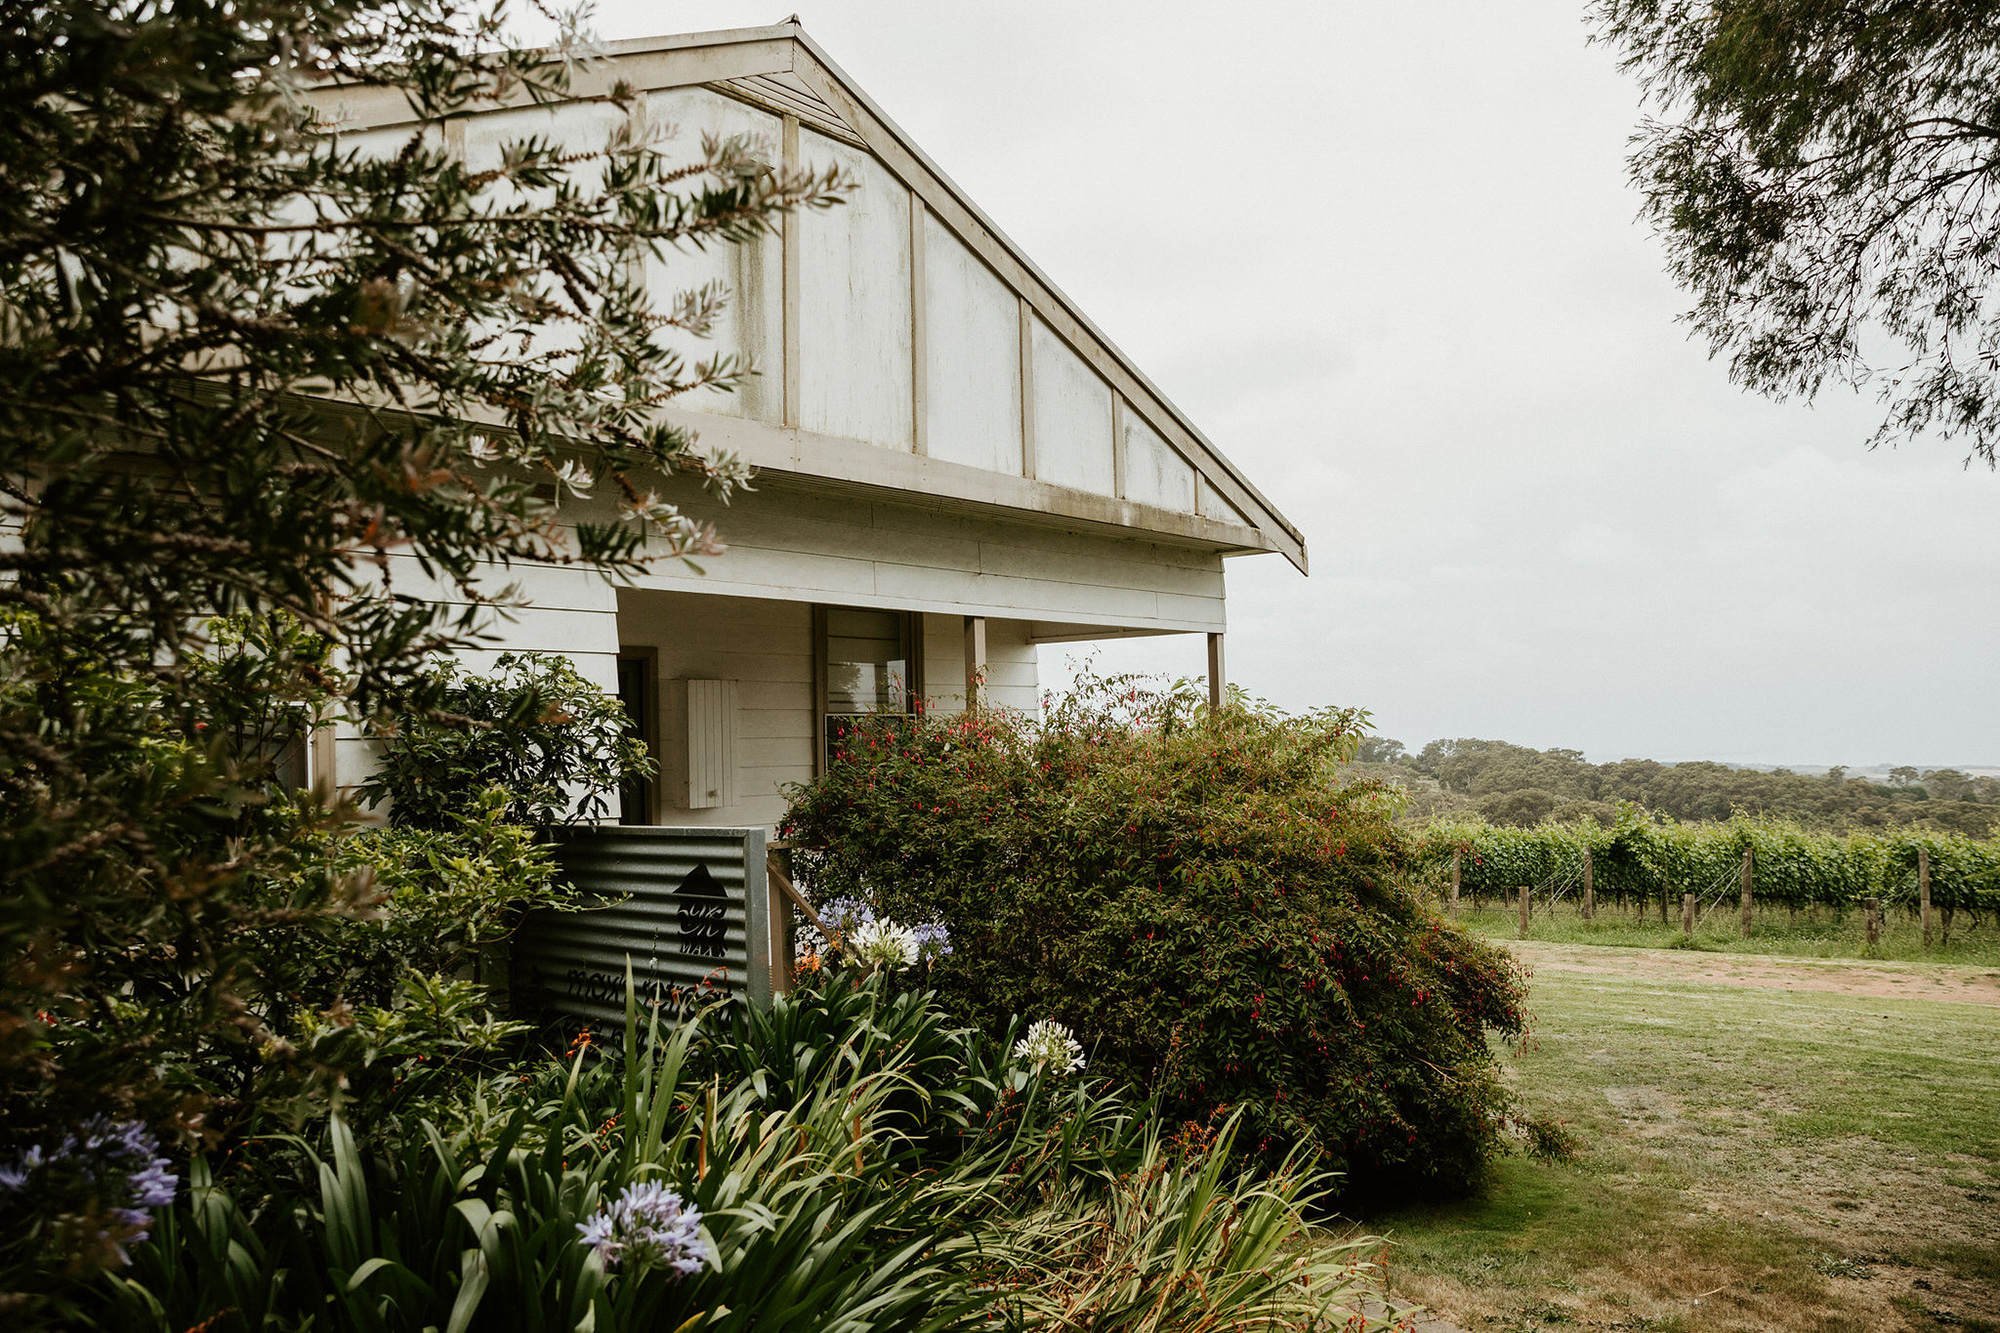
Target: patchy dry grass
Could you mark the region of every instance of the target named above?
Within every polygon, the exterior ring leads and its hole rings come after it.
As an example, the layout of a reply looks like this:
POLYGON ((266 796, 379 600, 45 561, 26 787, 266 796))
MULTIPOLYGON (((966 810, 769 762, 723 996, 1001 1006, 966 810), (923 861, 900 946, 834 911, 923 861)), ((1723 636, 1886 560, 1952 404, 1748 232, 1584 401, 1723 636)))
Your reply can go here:
POLYGON ((1574 1165, 1548 1167, 1517 1157, 1501 1162, 1480 1199, 1371 1216, 1363 1224, 1394 1242, 1386 1257, 1392 1296, 1424 1303, 1469 1329, 1810 1330, 1814 1333, 1947 1327, 2000 1330, 2000 1007, 1677 981, 1656 976, 1580 974, 1545 969, 1533 983, 1534 1039, 1507 1062, 1523 1107, 1566 1123, 1585 1145, 1574 1165))

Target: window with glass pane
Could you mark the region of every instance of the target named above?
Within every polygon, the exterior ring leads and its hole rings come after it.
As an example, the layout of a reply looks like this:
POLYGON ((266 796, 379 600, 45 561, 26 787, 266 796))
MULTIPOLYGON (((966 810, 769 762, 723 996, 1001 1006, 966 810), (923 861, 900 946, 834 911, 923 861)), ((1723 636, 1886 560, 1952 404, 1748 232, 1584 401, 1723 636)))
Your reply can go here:
POLYGON ((833 762, 841 738, 869 719, 911 714, 915 688, 909 617, 905 613, 829 608, 824 613, 823 655, 826 689, 824 727, 827 763, 833 762))
POLYGON ((902 613, 830 609, 826 618, 827 710, 830 714, 905 713, 909 711, 910 676, 905 617, 902 613))

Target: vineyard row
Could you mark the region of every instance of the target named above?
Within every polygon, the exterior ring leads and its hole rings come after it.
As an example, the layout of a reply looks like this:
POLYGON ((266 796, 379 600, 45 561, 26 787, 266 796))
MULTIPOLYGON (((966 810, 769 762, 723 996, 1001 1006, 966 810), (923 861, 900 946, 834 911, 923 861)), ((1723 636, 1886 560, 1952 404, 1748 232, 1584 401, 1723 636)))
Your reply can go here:
POLYGON ((2000 838, 1977 839, 1927 829, 1839 835, 1807 831, 1784 821, 1744 819, 1715 824, 1660 824, 1629 817, 1610 829, 1593 824, 1515 828, 1463 821, 1436 821, 1415 838, 1419 877, 1443 892, 1451 885, 1474 897, 1513 897, 1525 886, 1536 899, 1581 895, 1587 880, 1595 898, 1678 906, 1688 893, 1705 903, 1741 890, 1768 907, 1856 909, 1870 899, 1916 911, 1923 896, 1947 919, 1961 910, 1977 915, 2000 909, 2000 838))

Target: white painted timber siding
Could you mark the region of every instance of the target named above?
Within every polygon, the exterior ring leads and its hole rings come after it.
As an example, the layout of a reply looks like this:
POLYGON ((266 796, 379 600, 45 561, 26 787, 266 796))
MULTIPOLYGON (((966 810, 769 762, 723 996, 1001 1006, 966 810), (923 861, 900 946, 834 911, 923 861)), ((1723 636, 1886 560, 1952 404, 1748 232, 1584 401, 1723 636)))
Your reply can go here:
POLYGON ((1023 464, 1018 297, 935 218, 925 215, 926 366, 926 451, 931 457, 1020 476, 1023 464))
POLYGON ((661 774, 659 822, 671 825, 776 827, 788 805, 780 792, 786 783, 810 781, 814 774, 815 698, 811 604, 803 602, 744 598, 708 593, 621 589, 616 593, 619 632, 625 645, 656 648, 661 774), (684 695, 672 683, 689 680, 734 680, 734 800, 704 810, 677 807, 670 798, 685 787, 686 774, 672 771, 676 763, 685 766, 688 747, 684 695))
POLYGON ((1037 318, 1032 323, 1035 477, 1041 480, 1102 495, 1115 495, 1115 468, 1113 458, 1112 396, 1110 387, 1058 336, 1037 318))
POLYGON ((725 508, 709 499, 690 483, 672 479, 662 491, 692 514, 713 521, 729 548, 722 556, 702 559, 702 574, 677 563, 662 565, 637 580, 640 586, 854 606, 1092 625, 1103 629, 1163 632, 1221 631, 1225 622, 1223 560, 1217 552, 1141 540, 1121 531, 1077 531, 795 486, 767 476, 725 508))
MULTIPOLYGON (((1040 709, 1039 649, 1030 638, 1032 627, 1027 621, 987 619, 987 687, 989 704, 1032 714, 1040 709)), ((923 661, 926 706, 944 712, 963 712, 966 677, 963 616, 928 614, 923 617, 924 634, 923 661)))
POLYGON ((844 205, 795 215, 800 244, 800 422, 806 429, 906 451, 914 447, 913 344, 909 192, 872 156, 824 135, 801 130, 800 158, 807 167, 841 166, 857 183, 844 205))
MULTIPOLYGON (((656 311, 672 310, 677 295, 715 282, 726 290, 729 300, 704 340, 678 329, 665 329, 655 336, 681 356, 689 372, 697 362, 725 354, 749 362, 757 371, 732 391, 699 390, 679 400, 685 406, 706 412, 778 423, 783 417, 782 333, 783 307, 783 251, 779 236, 769 234, 735 245, 684 246, 646 260, 648 294, 656 311)), ((675 167, 701 160, 703 135, 744 136, 753 142, 765 163, 779 163, 781 126, 778 117, 703 88, 680 88, 648 94, 646 115, 655 127, 670 132, 660 143, 660 153, 675 167)))
POLYGON ((1194 513, 1196 500, 1196 472, 1137 412, 1128 408, 1122 415, 1125 453, 1125 499, 1183 513, 1194 513))

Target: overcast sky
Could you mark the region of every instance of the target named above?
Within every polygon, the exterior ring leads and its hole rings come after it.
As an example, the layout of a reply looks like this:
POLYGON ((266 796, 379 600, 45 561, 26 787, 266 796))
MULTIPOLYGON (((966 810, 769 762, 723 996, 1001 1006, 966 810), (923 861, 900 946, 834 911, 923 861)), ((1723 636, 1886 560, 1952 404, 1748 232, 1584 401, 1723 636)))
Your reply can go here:
MULTIPOLYGON (((2000 764, 2000 708, 1995 707, 2000 480, 1949 444, 1866 452, 1874 405, 1839 391, 1812 407, 1745 397, 1675 321, 1683 307, 1625 179, 1625 141, 1641 114, 1636 88, 1587 37, 1578 0, 1280 4, 910 3, 795 0, 806 29, 1307 534, 1311 578, 1272 555, 1229 562, 1229 675, 1251 691, 1294 709, 1339 702, 1372 709, 1379 731, 1411 743, 1473 735, 1621 757, 1815 763, 2000 764)), ((596 26, 613 38, 773 22, 793 0, 690 5, 607 0, 596 26)), ((1199 673, 1203 647, 1193 636, 1106 646, 1100 667, 1199 673)), ((1045 677, 1060 678, 1065 648, 1044 649, 1045 677)))

